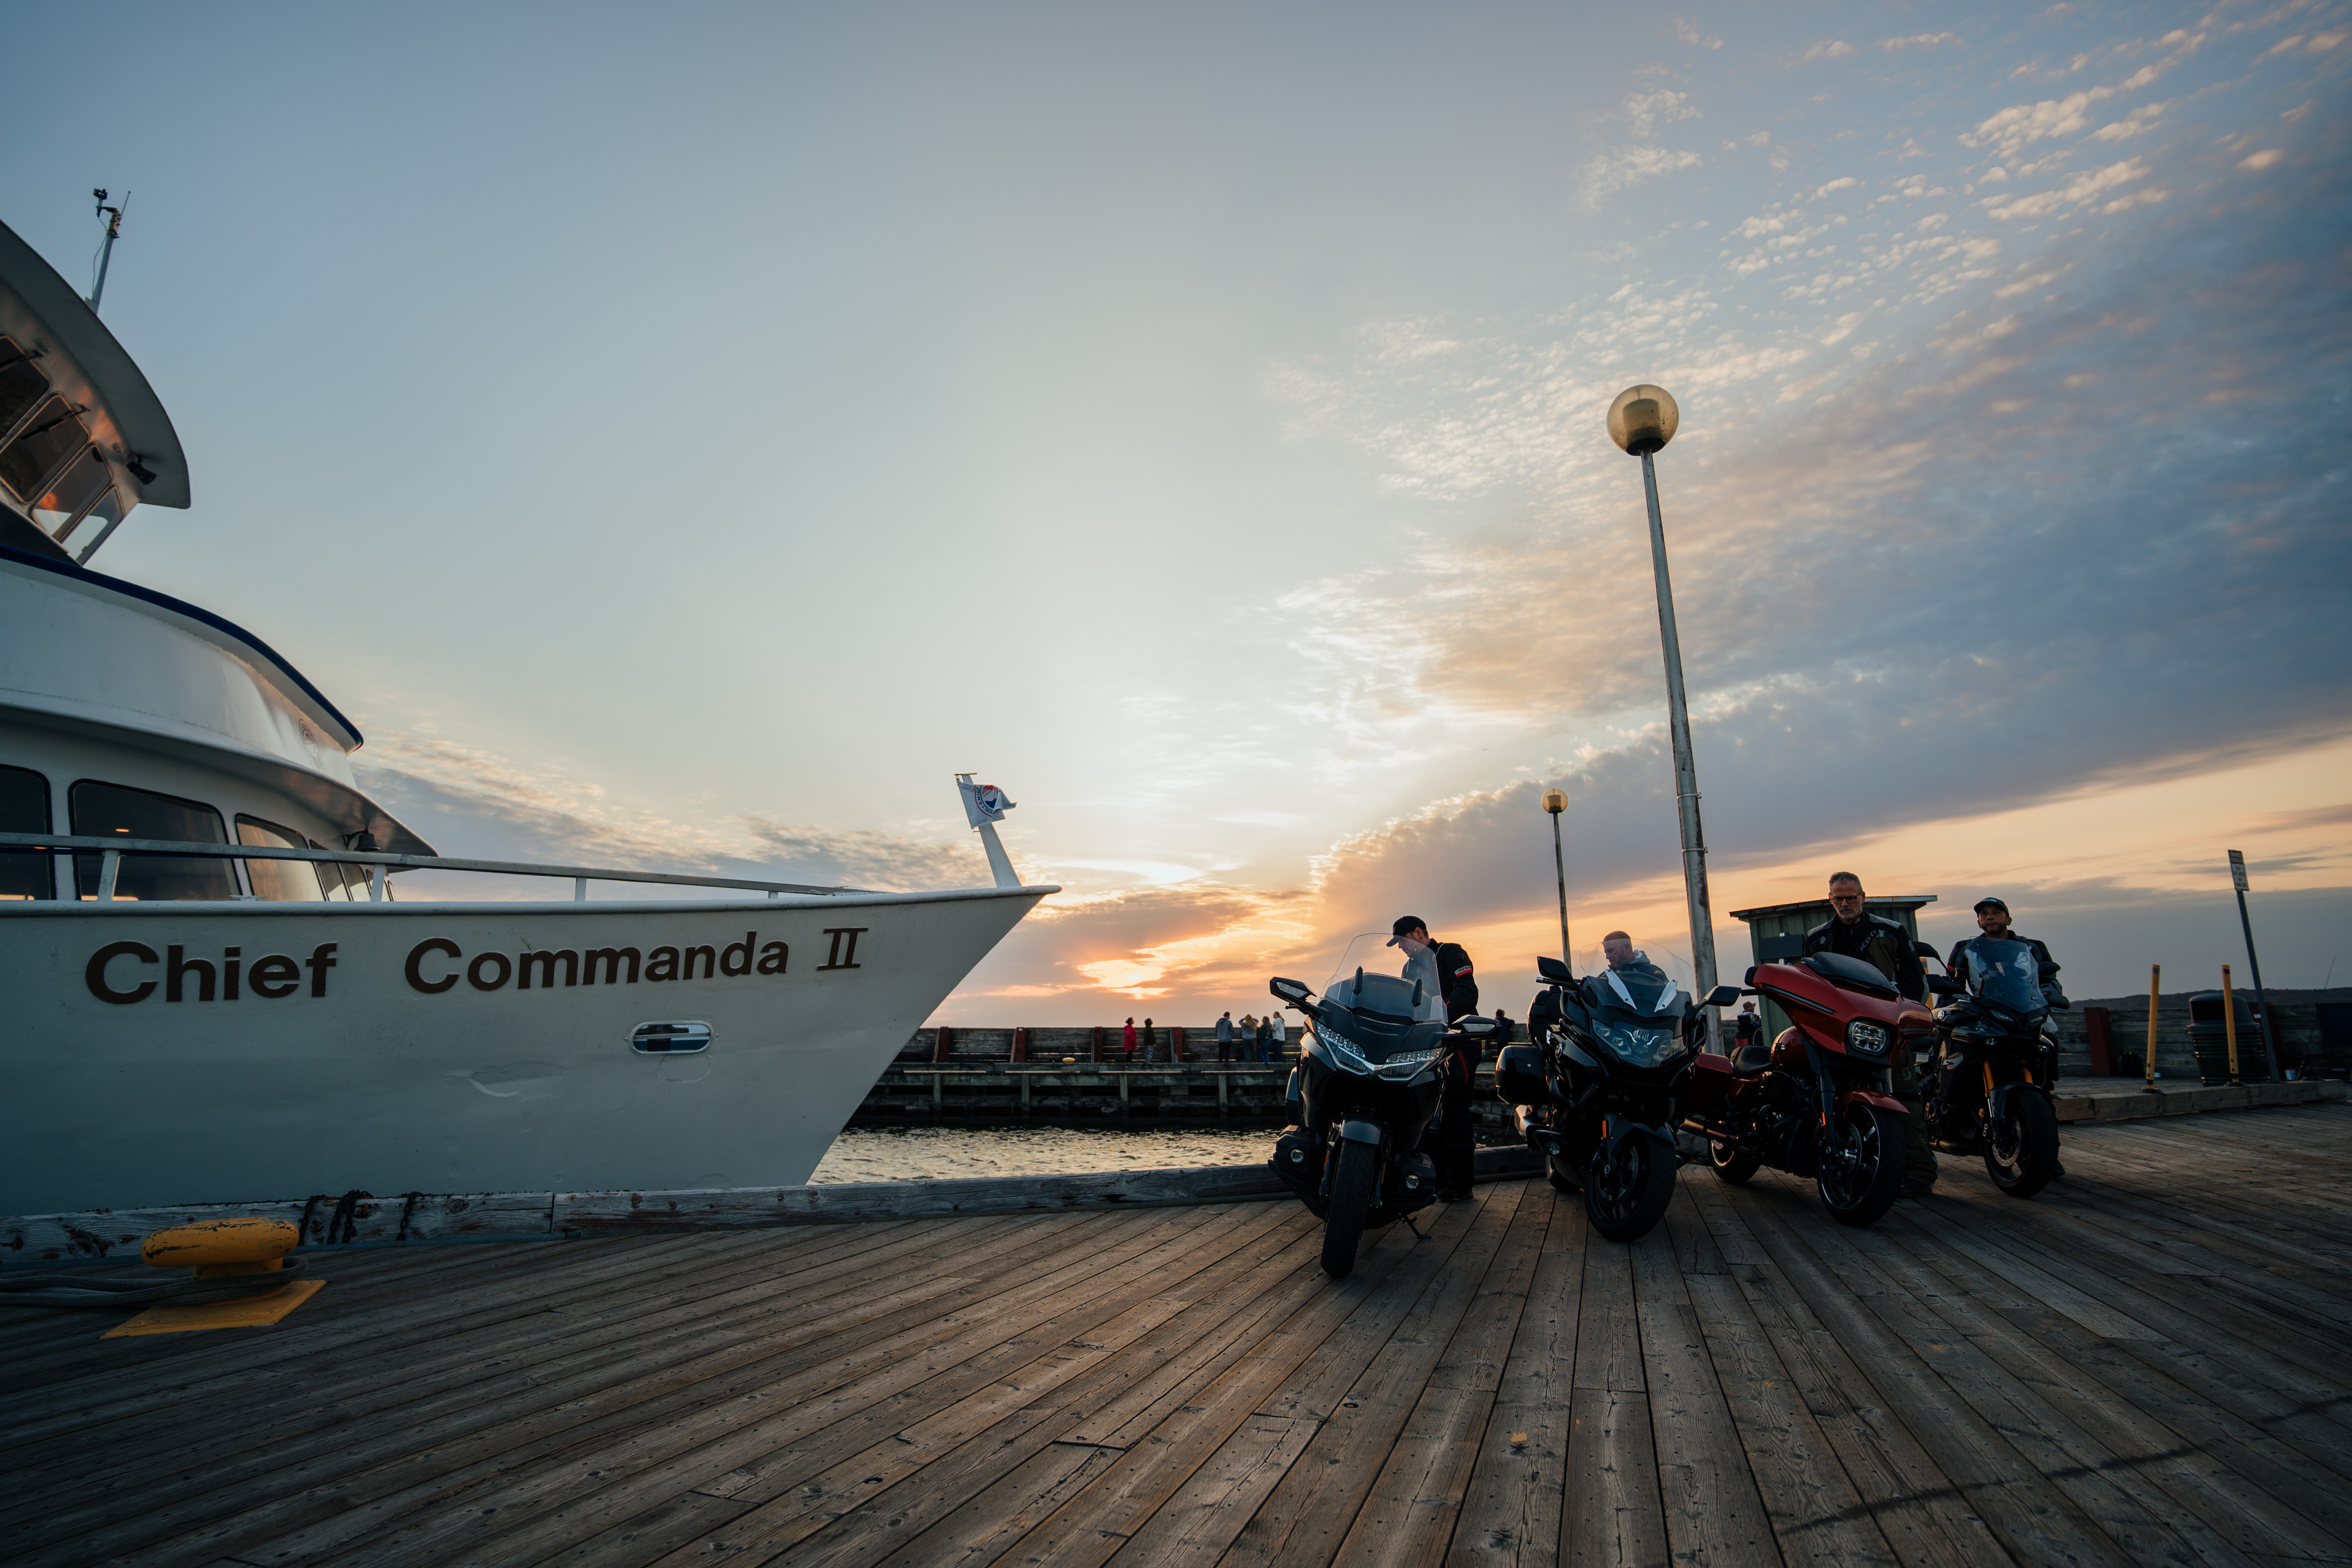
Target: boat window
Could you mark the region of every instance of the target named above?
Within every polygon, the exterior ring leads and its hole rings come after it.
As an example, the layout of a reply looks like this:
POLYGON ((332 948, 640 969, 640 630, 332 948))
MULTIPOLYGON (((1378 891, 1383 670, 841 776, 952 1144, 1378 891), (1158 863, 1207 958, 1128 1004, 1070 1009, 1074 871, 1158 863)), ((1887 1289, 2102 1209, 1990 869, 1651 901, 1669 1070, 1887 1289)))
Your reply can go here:
MULTIPOLYGON (((341 891, 341 879, 335 868, 321 863, 277 860, 246 860, 247 879, 257 899, 278 901, 310 901, 341 891)), ((288 828, 240 814, 236 819, 237 840, 242 845, 298 849, 320 847, 288 828)))
POLYGON ((107 463, 95 447, 90 447, 75 461, 31 504, 32 520, 61 542, 73 531, 76 521, 89 504, 110 487, 110 477, 107 463))
POLYGON ((90 444, 88 430, 78 411, 62 397, 52 396, 37 411, 21 434, 0 450, 0 479, 20 501, 39 495, 47 483, 79 449, 90 444))
MULTIPOLYGON (((221 814, 210 805, 129 786, 83 779, 71 785, 68 801, 75 835, 225 844, 229 841, 221 814)), ((226 900, 238 896, 229 860, 125 854, 121 860, 115 891, 116 898, 146 900, 226 900)), ((84 900, 97 897, 101 855, 85 851, 75 856, 77 892, 84 900)))
POLYGON ((31 357, 13 340, 0 334, 0 437, 4 437, 47 390, 48 382, 31 357))
MULTIPOLYGON (((79 522, 69 527, 66 533, 76 535, 79 546, 76 560, 86 563, 128 512, 117 490, 110 489, 90 508, 79 522)), ((61 534, 58 537, 61 543, 67 535, 61 534)))
MULTIPOLYGON (((43 774, 19 767, 0 765, 0 831, 17 833, 47 833, 51 830, 48 784, 43 774)), ((49 855, 37 850, 0 849, 0 900, 50 900, 54 892, 53 860, 49 855)))

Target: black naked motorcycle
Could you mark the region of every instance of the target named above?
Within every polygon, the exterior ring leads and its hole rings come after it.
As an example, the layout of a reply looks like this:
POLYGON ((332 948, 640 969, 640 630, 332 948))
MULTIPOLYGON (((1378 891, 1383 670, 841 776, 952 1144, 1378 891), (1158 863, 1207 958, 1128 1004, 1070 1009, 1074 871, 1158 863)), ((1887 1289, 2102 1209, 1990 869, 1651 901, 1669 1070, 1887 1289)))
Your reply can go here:
POLYGON ((1421 983, 1359 970, 1318 1002, 1301 981, 1272 979, 1270 993, 1307 1016, 1312 1028, 1287 1086, 1297 1125, 1279 1136, 1270 1164, 1277 1175, 1325 1225, 1321 1268, 1335 1280, 1351 1272, 1363 1230, 1391 1223, 1434 1201, 1437 1173, 1421 1145, 1433 1132, 1440 1100, 1443 1054, 1493 1033, 1491 1019, 1466 1017, 1452 1033, 1441 1019, 1429 1017, 1434 1000, 1421 983))
POLYGON ((2072 1007, 2053 976, 2045 977, 2033 949, 2026 942, 1979 936, 1964 945, 1962 976, 1931 976, 1931 992, 1956 999, 1935 1012, 1936 1043, 1924 1113, 1933 1146, 1955 1153, 1980 1153, 1988 1173, 2003 1194, 2019 1199, 2032 1196, 2061 1173, 2058 1128, 2052 1089, 2057 1074, 2058 1048, 2046 1028, 2051 1009, 2072 1007))
POLYGON ((1724 1006, 1737 1002, 1738 989, 1720 985, 1702 1003, 1682 992, 1664 972, 1647 963, 1607 970, 1578 983, 1559 960, 1538 957, 1538 974, 1549 984, 1529 1008, 1530 1045, 1505 1047, 1494 1074, 1498 1098, 1515 1106, 1515 1122, 1529 1145, 1545 1154, 1550 1184, 1564 1193, 1581 1190, 1593 1227, 1612 1240, 1633 1241, 1646 1233, 1663 1217, 1673 1197, 1680 1161, 1674 1135, 1685 1079, 1705 1042, 1702 1006, 1724 1006))

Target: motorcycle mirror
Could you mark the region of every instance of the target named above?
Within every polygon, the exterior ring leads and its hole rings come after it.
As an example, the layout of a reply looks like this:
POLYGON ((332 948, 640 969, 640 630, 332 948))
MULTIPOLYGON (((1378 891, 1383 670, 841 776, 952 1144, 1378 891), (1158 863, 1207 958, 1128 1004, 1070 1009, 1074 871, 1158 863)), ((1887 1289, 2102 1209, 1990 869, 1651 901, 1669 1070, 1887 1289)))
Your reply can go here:
POLYGON ((1536 961, 1538 974, 1541 979, 1557 984, 1567 984, 1574 983, 1572 973, 1568 965, 1561 961, 1546 955, 1538 955, 1536 961))
POLYGON ((1496 1032, 1496 1026, 1494 1019, 1472 1016, 1460 1020, 1455 1026, 1462 1034, 1475 1037, 1486 1036, 1496 1032))
POLYGON ((1709 992, 1706 999, 1706 1005, 1713 1007, 1723 1007, 1736 1005, 1740 994, 1738 988, 1727 985, 1717 985, 1709 992))
POLYGON ((1302 983, 1295 980, 1276 977, 1270 980, 1269 990, 1271 994, 1294 1005, 1303 1005, 1311 994, 1309 988, 1302 983))
POLYGON ((1952 977, 1941 975, 1926 976, 1927 988, 1931 994, 1938 995, 1948 995, 1959 994, 1960 989, 1959 983, 1952 977))
POLYGON ((1932 944, 1923 940, 1915 939, 1914 947, 1916 955, 1925 959, 1940 959, 1940 955, 1932 944))

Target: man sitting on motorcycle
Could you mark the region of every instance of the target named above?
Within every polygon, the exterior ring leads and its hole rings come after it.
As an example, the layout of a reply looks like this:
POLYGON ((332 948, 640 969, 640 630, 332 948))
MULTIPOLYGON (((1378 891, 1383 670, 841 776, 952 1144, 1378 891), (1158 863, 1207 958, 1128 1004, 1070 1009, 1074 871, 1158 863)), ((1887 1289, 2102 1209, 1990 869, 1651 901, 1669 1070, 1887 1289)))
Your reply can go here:
MULTIPOLYGON (((1440 1132, 1442 1147, 1437 1163, 1437 1198, 1446 1202, 1466 1201, 1472 1194, 1475 1181, 1475 1143, 1470 1113, 1471 1084, 1476 1067, 1476 1050, 1456 1047, 1448 1052, 1442 1080, 1440 1132)), ((1408 958, 1408 975, 1425 966, 1434 966, 1445 1019, 1450 1024, 1479 1010, 1474 964, 1464 948, 1453 942, 1433 942, 1424 921, 1408 914, 1394 921, 1389 945, 1401 947, 1408 958)))
POLYGON ((1668 979, 1664 971, 1648 960, 1645 952, 1634 947, 1628 933, 1617 930, 1603 937, 1603 952, 1610 969, 1630 974, 1639 973, 1663 984, 1668 979))
MULTIPOLYGON (((1982 935, 1996 941, 2012 941, 2026 943, 2037 963, 2039 983, 2046 994, 2061 1005, 2068 1005, 2055 978, 2061 968, 2042 940, 2023 937, 2011 930, 2011 914, 2003 900, 1990 895, 1978 901, 1973 910, 1982 935)), ((1970 939, 1964 939, 1955 943, 1945 966, 1965 990, 1969 981, 1968 960, 1970 939)), ((1940 1108, 1954 1088, 1951 1073, 1942 1074, 1936 1087, 1936 1100, 1940 1108)), ((2065 1173, 2061 1164, 2058 1174, 2065 1173)))
MULTIPOLYGON (((2055 991, 2054 977, 2061 969, 2042 940, 2021 937, 2011 929, 2011 914, 2002 899, 1989 896, 1978 901, 1973 910, 1982 934, 1994 940, 2023 942, 2032 952, 2039 969, 2039 979, 2045 992, 2055 991)), ((1967 981, 1966 965, 1969 938, 1955 943, 1945 966, 1964 986, 1967 981)))
MULTIPOLYGON (((1804 936, 1803 955, 1830 952, 1877 967, 1906 999, 1925 1005, 1927 994, 1925 973, 1909 935, 1898 922, 1868 913, 1863 884, 1854 873, 1841 871, 1829 878, 1828 890, 1833 916, 1804 936)), ((1900 1196, 1920 1197, 1932 1191, 1938 1172, 1923 1114, 1917 1068, 1909 1050, 1897 1050, 1892 1068, 1893 1091, 1905 1106, 1906 1174, 1900 1196)))

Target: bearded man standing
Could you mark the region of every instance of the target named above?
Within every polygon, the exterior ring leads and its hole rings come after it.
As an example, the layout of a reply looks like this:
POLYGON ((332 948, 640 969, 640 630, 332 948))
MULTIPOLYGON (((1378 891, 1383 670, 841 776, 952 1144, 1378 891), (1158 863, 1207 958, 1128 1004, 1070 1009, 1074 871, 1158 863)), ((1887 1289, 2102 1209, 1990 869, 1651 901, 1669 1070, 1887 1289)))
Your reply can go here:
MULTIPOLYGON (((1927 994, 1926 976, 1911 938, 1900 923, 1868 912, 1863 883, 1854 873, 1842 871, 1830 877, 1828 889, 1833 918, 1806 934, 1803 946, 1804 956, 1828 952, 1870 964, 1887 977, 1904 998, 1925 1005, 1927 994)), ((1892 1067, 1892 1090, 1905 1107, 1905 1178, 1899 1194, 1908 1199, 1930 1194, 1938 1174, 1935 1154, 1927 1141, 1916 1065, 1909 1049, 1897 1049, 1892 1067)))

